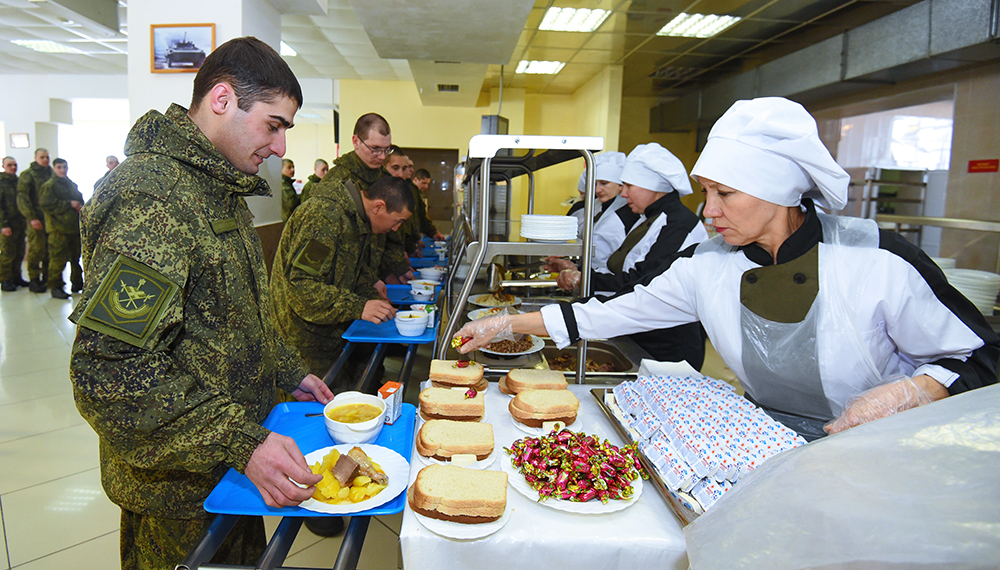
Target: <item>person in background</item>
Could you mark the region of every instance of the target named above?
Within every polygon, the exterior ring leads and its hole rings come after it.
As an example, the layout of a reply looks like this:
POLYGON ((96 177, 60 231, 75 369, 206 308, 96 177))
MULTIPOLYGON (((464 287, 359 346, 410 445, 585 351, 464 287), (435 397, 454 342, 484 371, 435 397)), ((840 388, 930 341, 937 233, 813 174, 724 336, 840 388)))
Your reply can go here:
MULTIPOLYGON (((69 319, 78 325, 70 363, 70 377, 78 410, 100 437, 102 483, 108 498, 121 507, 120 544, 123 569, 171 569, 189 554, 215 518, 204 510, 204 500, 230 467, 246 475, 270 507, 294 506, 311 497, 321 477, 311 472, 294 440, 262 427, 280 389, 298 400, 328 402, 333 395, 276 332, 262 248, 245 197, 271 195, 267 182, 256 175, 265 158, 286 153, 285 135, 302 103, 302 91, 290 68, 273 48, 253 37, 243 37, 224 42, 206 58, 195 77, 190 111, 174 103, 164 114, 154 110, 139 118, 128 136, 125 149, 127 157, 84 207, 81 214, 84 262, 89 285, 69 319)), ((263 554, 266 536, 262 517, 240 517, 211 562, 223 566, 254 566, 263 554)))
POLYGON ((393 234, 399 234, 395 236, 391 234, 386 239, 402 239, 404 250, 411 256, 422 257, 420 240, 421 236, 418 218, 419 205, 415 203, 419 201, 419 191, 406 177, 407 166, 413 164, 399 146, 392 145, 392 149, 383 166, 390 176, 406 180, 415 201, 414 212, 393 234))
POLYGON ((21 174, 18 181, 18 191, 17 202, 19 210, 28 222, 26 262, 29 282, 28 287, 30 291, 37 293, 46 293, 47 269, 47 238, 43 221, 45 216, 38 206, 38 193, 41 187, 52 175, 49 151, 43 148, 37 148, 34 154, 34 161, 21 174))
POLYGON ((0 290, 7 292, 16 291, 18 286, 26 286, 30 283, 24 279, 20 269, 25 253, 25 236, 27 224, 17 205, 17 162, 13 157, 7 156, 2 159, 2 171, 0 171, 0 290))
POLYGON ((118 156, 110 155, 106 157, 107 172, 100 178, 96 181, 93 187, 95 191, 100 184, 104 182, 104 181, 110 174, 119 164, 118 156))
POLYGON ((444 241, 446 238, 436 227, 432 220, 429 218, 427 206, 427 198, 426 194, 431 184, 432 180, 431 176, 428 170, 422 168, 415 171, 412 181, 419 191, 418 197, 417 211, 413 214, 418 220, 421 232, 426 235, 432 236, 435 241, 444 241))
POLYGON ((68 262, 71 268, 71 290, 75 293, 83 291, 84 285, 82 268, 80 264, 81 249, 80 230, 80 211, 83 206, 83 197, 77 186, 68 176, 68 164, 65 159, 56 158, 52 166, 54 175, 42 185, 39 195, 39 206, 44 213, 48 240, 47 245, 49 256, 48 281, 47 285, 53 298, 65 300, 71 298, 64 289, 63 271, 68 262))
POLYGON ((414 164, 412 160, 409 156, 406 156, 406 164, 403 169, 403 178, 411 182, 414 175, 414 164))
POLYGON ((281 194, 282 200, 282 217, 283 223, 286 222, 292 213, 300 205, 300 199, 294 188, 295 165, 291 159, 282 159, 282 178, 281 194))
POLYGON ((319 183, 329 170, 329 165, 326 160, 319 158, 314 163, 314 173, 309 175, 303 187, 300 199, 300 204, 308 198, 312 189, 315 184, 319 183))

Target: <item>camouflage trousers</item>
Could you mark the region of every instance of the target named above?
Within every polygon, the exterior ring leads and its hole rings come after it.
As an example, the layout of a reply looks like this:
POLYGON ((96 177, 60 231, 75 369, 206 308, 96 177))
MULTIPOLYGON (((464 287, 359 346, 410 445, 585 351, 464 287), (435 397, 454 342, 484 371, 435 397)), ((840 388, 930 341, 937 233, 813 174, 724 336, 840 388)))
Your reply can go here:
MULTIPOLYGON (((120 549, 122 570, 174 570, 175 566, 183 561, 198 542, 214 518, 196 519, 168 519, 131 512, 123 509, 120 530, 120 549)), ((210 562, 217 564, 255 566, 264 552, 266 540, 263 518, 242 516, 210 562)))
POLYGON ((28 279, 33 281, 46 275, 47 268, 47 235, 45 230, 36 230, 29 225, 27 229, 27 251, 26 256, 28 279))
POLYGON ((21 276, 21 265, 24 258, 26 241, 25 243, 26 223, 22 221, 19 223, 13 223, 10 225, 12 232, 11 236, 4 236, 0 235, 0 282, 8 281, 17 278, 21 276))
POLYGON ((71 281, 74 288, 79 288, 83 282, 82 268, 80 264, 81 250, 81 239, 80 234, 69 234, 58 232, 50 232, 48 236, 48 249, 49 259, 47 288, 62 288, 65 284, 62 276, 66 263, 71 263, 71 281))

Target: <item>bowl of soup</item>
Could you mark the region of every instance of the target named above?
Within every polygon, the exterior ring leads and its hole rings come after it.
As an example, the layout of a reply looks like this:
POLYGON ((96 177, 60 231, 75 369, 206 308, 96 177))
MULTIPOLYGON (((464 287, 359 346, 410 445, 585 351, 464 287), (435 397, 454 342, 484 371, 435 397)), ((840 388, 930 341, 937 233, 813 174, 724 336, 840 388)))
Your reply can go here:
POLYGON ((335 443, 371 443, 378 437, 384 424, 385 402, 376 396, 365 394, 355 391, 347 391, 339 394, 324 407, 324 418, 326 429, 335 443))

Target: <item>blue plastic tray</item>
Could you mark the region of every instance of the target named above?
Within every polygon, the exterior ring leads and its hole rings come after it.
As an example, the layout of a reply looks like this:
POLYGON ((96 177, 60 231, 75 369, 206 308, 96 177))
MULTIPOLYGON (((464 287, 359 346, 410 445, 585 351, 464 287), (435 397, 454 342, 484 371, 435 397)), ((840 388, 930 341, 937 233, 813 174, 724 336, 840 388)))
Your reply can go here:
POLYGON ((389 301, 393 304, 399 305, 420 304, 431 304, 436 303, 440 289, 440 285, 436 286, 434 293, 430 300, 415 300, 411 294, 411 286, 400 284, 386 284, 389 301))
MULTIPOLYGON (((330 515, 295 507, 274 508, 267 505, 257 489, 246 476, 230 469, 204 502, 206 512, 221 514, 273 516, 314 517, 330 515)), ((305 417, 306 413, 322 413, 323 405, 316 402, 293 402, 276 405, 262 425, 270 430, 292 438, 304 455, 316 450, 335 445, 325 428, 323 416, 305 417)), ((404 402, 399 419, 394 424, 385 426, 373 444, 393 449, 408 461, 414 437, 415 419, 415 406, 404 402)), ((349 515, 354 516, 384 515, 399 513, 404 509, 405 491, 390 501, 378 507, 349 515)))
POLYGON ((341 337, 350 342, 410 344, 426 344, 433 343, 436 337, 437 325, 427 327, 423 334, 418 336, 404 336, 399 333, 395 325, 395 321, 391 320, 381 324, 377 324, 360 319, 354 321, 341 337))
POLYGON ((422 257, 424 258, 413 257, 409 258, 411 267, 415 269, 438 266, 446 266, 448 263, 447 258, 442 260, 436 256, 431 257, 422 257))

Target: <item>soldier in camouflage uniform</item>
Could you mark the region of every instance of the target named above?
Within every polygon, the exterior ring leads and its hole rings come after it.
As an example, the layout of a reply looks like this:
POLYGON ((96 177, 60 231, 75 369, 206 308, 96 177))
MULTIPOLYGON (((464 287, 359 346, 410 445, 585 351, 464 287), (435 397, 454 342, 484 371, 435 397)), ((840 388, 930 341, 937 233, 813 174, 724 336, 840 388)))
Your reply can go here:
MULTIPOLYGON (((406 177, 406 167, 409 162, 408 158, 400 147, 392 144, 392 151, 386 159, 383 167, 391 176, 407 180, 411 195, 417 198, 417 189, 406 177)), ((417 215, 413 215, 399 228, 398 233, 403 240, 404 250, 410 255, 421 256, 420 245, 421 234, 417 215)), ((420 207, 415 205, 415 210, 420 207)))
POLYGON ((30 291, 43 294, 46 290, 47 268, 47 237, 43 223, 44 215, 38 205, 38 192, 43 184, 52 176, 48 149, 40 148, 35 151, 34 160, 26 170, 19 176, 17 203, 19 209, 28 222, 27 235, 27 267, 30 291))
POLYGON ((301 202, 303 202, 309 198, 312 188, 319 183, 329 170, 329 165, 326 160, 319 158, 314 163, 314 173, 309 175, 303 187, 301 195, 301 202))
MULTIPOLYGON (((357 120, 352 137, 352 143, 355 150, 335 159, 325 179, 330 178, 332 182, 351 180, 359 190, 364 190, 380 178, 387 175, 382 165, 389 153, 391 144, 391 132, 385 119, 376 113, 368 113, 357 120)), ((404 283, 414 278, 402 239, 395 231, 388 234, 377 236, 375 240, 377 249, 381 253, 378 274, 387 283, 404 283)))
POLYGON ((71 298, 64 290, 63 270, 68 262, 71 266, 71 286, 73 292, 81 292, 83 288, 83 277, 80 262, 81 249, 79 212, 83 205, 83 197, 77 186, 67 175, 68 165, 66 159, 58 158, 53 161, 54 176, 43 184, 39 193, 39 205, 45 216, 45 226, 48 238, 47 244, 49 256, 48 281, 47 286, 55 299, 67 299, 71 298))
MULTIPOLYGON (((394 317, 395 311, 387 300, 381 299, 375 287, 379 280, 376 270, 378 257, 373 238, 400 226, 410 215, 413 205, 406 181, 387 177, 377 181, 366 190, 360 192, 350 180, 346 185, 326 178, 314 188, 311 198, 300 207, 284 227, 273 265, 270 286, 279 330, 286 341, 297 349, 313 373, 322 376, 332 367, 346 343, 341 336, 355 319, 363 319, 376 323, 384 322, 394 317)), ((355 380, 352 373, 340 376, 345 380, 334 386, 334 392, 345 388, 355 380)), ((358 358, 354 364, 363 365, 366 359, 358 358)))
MULTIPOLYGON (((295 505, 311 496, 315 487, 300 488, 289 479, 313 486, 322 478, 311 473, 293 440, 261 427, 280 387, 299 400, 329 401, 333 394, 283 341, 275 328, 262 250, 245 197, 271 194, 267 182, 255 175, 266 157, 285 152, 285 133, 302 101, 301 88, 288 66, 273 49, 255 38, 238 38, 222 44, 205 61, 195 77, 191 111, 173 104, 164 115, 152 110, 136 122, 126 140, 126 158, 81 211, 84 264, 90 277, 83 297, 70 318, 78 327, 69 369, 78 410, 100 436, 102 483, 109 498, 123 509, 120 531, 123 569, 172 568, 184 558, 212 520, 202 507, 206 497, 230 466, 248 476, 269 506, 295 505)), ((254 565, 265 547, 263 521, 258 517, 240 524, 213 563, 254 565)))
POLYGON ((281 188, 282 206, 282 220, 286 223, 292 212, 300 205, 300 199, 294 188, 294 179, 295 169, 294 162, 289 159, 282 159, 282 184, 281 188))
POLYGON ((29 283, 22 278, 21 267, 25 251, 25 241, 26 221, 17 206, 17 161, 12 157, 3 157, 0 175, 0 290, 9 292, 16 291, 18 286, 25 286, 29 283))

